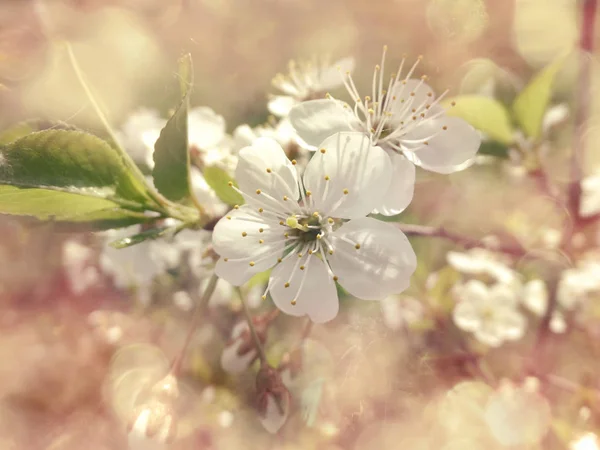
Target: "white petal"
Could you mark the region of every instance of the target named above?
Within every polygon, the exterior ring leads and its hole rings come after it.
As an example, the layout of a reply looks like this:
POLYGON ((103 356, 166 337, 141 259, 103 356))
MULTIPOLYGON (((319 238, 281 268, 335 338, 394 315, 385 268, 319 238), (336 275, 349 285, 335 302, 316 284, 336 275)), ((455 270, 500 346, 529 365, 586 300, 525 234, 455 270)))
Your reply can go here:
POLYGON ((484 326, 476 330, 474 333, 475 338, 480 342, 491 347, 499 347, 504 340, 502 336, 498 334, 496 327, 486 327, 484 321, 484 326))
POLYGON ((410 285, 410 278, 416 267, 416 256, 406 236, 399 230, 391 224, 370 218, 362 218, 347 222, 329 236, 335 254, 328 256, 328 260, 335 275, 339 277, 339 282, 349 293, 358 298, 369 300, 380 300, 391 294, 401 293, 410 285), (354 245, 360 245, 359 250, 354 245))
POLYGON ((461 295, 461 299, 476 304, 488 302, 489 296, 489 290, 486 284, 478 280, 469 280, 463 287, 461 295))
POLYGON ((214 112, 211 108, 205 107, 200 107, 189 110, 188 118, 188 127, 189 145, 205 150, 216 146, 224 139, 226 126, 224 118, 214 112))
POLYGON ((414 192, 415 178, 415 166, 403 156, 394 152, 388 154, 392 162, 392 174, 390 186, 383 198, 383 205, 378 208, 373 212, 388 216, 397 215, 406 209, 412 200, 414 192))
POLYGON ((492 302, 499 305, 509 305, 515 307, 518 303, 518 299, 517 292, 515 288, 505 284, 497 283, 489 289, 488 295, 490 296, 492 302))
POLYGON ((481 319, 480 312, 476 305, 471 302, 465 301, 460 301, 455 307, 453 311, 453 321, 457 327, 465 331, 472 332, 478 330, 481 326, 482 321, 481 319))
POLYGON ((268 103, 268 109, 270 113, 278 117, 287 117, 290 111, 298 102, 294 97, 290 96, 273 96, 268 103))
POLYGON ((316 323, 323 323, 331 320, 337 316, 339 305, 336 286, 323 261, 317 257, 305 255, 301 258, 294 254, 273 269, 270 285, 270 293, 276 306, 285 313, 296 316, 308 315, 311 320, 316 323), (304 266, 306 270, 299 270, 300 265, 304 266), (297 300, 295 305, 291 304, 292 300, 297 300), (289 287, 285 288, 285 283, 289 283, 289 287))
POLYGON ((478 150, 481 142, 480 136, 472 126, 460 118, 443 115, 434 119, 425 120, 402 138, 402 146, 406 149, 405 156, 414 163, 428 170, 440 173, 451 173, 456 171, 467 161, 474 157, 478 150), (419 139, 427 139, 428 145, 405 143, 404 140, 417 140, 419 139), (443 130, 444 125, 447 129, 443 130))
POLYGON ((337 61, 329 66, 330 67, 323 68, 319 76, 317 88, 322 91, 326 91, 343 85, 343 82, 345 74, 354 72, 355 62, 354 57, 347 57, 337 61))
POLYGON ((424 108, 427 104, 431 104, 435 98, 433 90, 429 85, 418 79, 410 79, 405 82, 399 81, 392 89, 393 95, 396 99, 391 102, 391 112, 397 115, 397 119, 402 120, 408 114, 413 115, 412 109, 416 109, 419 111, 424 108))
POLYGON ((540 317, 544 315, 546 311, 548 303, 548 293, 546 285, 542 279, 536 279, 528 282, 524 285, 523 299, 523 303, 531 312, 540 317))
MULTIPOLYGON (((246 283, 255 275, 265 270, 264 268, 258 271, 249 266, 248 262, 239 262, 229 261, 225 262, 223 258, 220 258, 215 265, 215 274, 219 277, 225 280, 234 286, 240 286, 246 283)), ((276 263, 276 259, 274 260, 270 260, 271 266, 276 263)))
POLYGON ((306 189, 312 192, 312 201, 316 210, 327 216, 349 219, 363 217, 370 213, 381 201, 390 184, 392 170, 388 154, 379 147, 373 147, 366 135, 356 132, 344 132, 333 135, 320 144, 321 150, 315 153, 309 162, 304 172, 303 179, 306 189))
POLYGON ((303 102, 291 109, 289 116, 290 121, 296 130, 300 138, 314 150, 326 139, 330 136, 341 131, 351 131, 353 127, 358 125, 358 121, 348 105, 340 101, 329 99, 321 99, 303 102))
POLYGON ((246 371, 257 356, 257 351, 253 349, 241 355, 238 354, 239 349, 245 342, 241 339, 237 339, 230 345, 224 349, 221 355, 221 367, 227 372, 231 374, 238 374, 246 371))
POLYGON ((498 310, 495 315, 494 321, 499 333, 506 339, 511 340, 518 340, 525 334, 527 322, 524 316, 514 308, 506 307, 498 310))
POLYGON ((563 103, 554 106, 548 109, 543 118, 542 127, 543 132, 546 133, 551 130, 551 128, 565 120, 569 114, 569 109, 568 105, 563 103))
POLYGON ((289 160, 281 147, 275 140, 268 138, 258 138, 251 145, 240 150, 238 163, 235 173, 236 180, 241 190, 253 199, 258 189, 274 198, 281 199, 285 195, 293 201, 297 200, 299 196, 298 180, 296 169, 289 160))

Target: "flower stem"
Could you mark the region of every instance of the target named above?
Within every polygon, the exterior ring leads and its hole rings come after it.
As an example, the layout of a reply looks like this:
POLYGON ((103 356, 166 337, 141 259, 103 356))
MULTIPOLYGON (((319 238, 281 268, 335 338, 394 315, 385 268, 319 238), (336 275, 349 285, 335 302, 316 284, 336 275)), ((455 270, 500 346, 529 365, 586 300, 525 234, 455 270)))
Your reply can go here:
POLYGON ((196 330, 201 314, 200 314, 214 292, 219 279, 217 275, 213 275, 203 293, 202 296, 196 304, 190 323, 188 331, 182 347, 178 355, 172 365, 171 371, 173 375, 178 376, 181 370, 184 358, 193 336, 196 330))
POLYGON ((568 205, 569 211, 576 222, 580 219, 579 213, 581 198, 581 191, 582 167, 585 156, 585 133, 589 116, 589 107, 591 99, 590 81, 591 63, 591 54, 593 50, 595 19, 596 21, 597 0, 582 0, 582 24, 579 47, 581 51, 578 89, 577 94, 577 104, 575 110, 573 147, 571 161, 571 180, 568 192, 568 205))
POLYGON ((246 302, 245 297, 240 288, 238 286, 237 291, 238 295, 242 304, 244 315, 247 321, 250 331, 253 340, 258 353, 261 365, 267 364, 267 360, 266 355, 259 338, 251 315, 246 302))
POLYGON ((449 240, 466 248, 482 247, 490 250, 504 253, 519 257, 527 254, 527 252, 522 246, 518 245, 499 244, 495 245, 491 244, 485 244, 479 240, 465 236, 449 231, 442 227, 434 227, 411 224, 397 224, 398 228, 408 236, 437 237, 449 240))

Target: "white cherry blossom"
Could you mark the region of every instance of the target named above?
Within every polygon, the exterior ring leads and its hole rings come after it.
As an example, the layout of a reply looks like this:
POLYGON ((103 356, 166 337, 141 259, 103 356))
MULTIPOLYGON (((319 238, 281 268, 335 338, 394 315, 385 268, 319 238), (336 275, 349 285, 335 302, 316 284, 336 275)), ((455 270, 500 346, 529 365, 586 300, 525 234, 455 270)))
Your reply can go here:
MULTIPOLYGON (((407 206, 394 194, 399 190, 405 190, 409 180, 399 174, 405 174, 412 163, 437 173, 449 173, 466 168, 479 149, 481 138, 472 126, 460 118, 448 116, 440 103, 445 93, 436 99, 431 88, 425 83, 426 77, 411 79, 420 59, 411 67, 406 75, 402 76, 405 60, 401 64, 397 73, 384 83, 384 68, 386 47, 380 64, 375 67, 372 84, 372 92, 362 99, 349 72, 340 74, 355 107, 330 96, 326 99, 305 101, 291 109, 289 117, 299 136, 308 146, 309 150, 316 150, 319 143, 332 134, 341 131, 358 131, 368 136, 372 144, 383 148, 390 156, 394 170, 393 182, 390 186, 383 205, 378 212, 387 215, 396 215, 407 206)), ((414 172, 410 182, 414 183, 414 172)))
POLYGON ((294 106, 303 101, 322 96, 329 90, 342 85, 343 81, 339 75, 339 69, 350 72, 354 70, 354 59, 349 57, 331 63, 327 57, 320 60, 314 58, 309 61, 290 61, 288 74, 277 74, 272 81, 273 85, 285 95, 272 95, 267 106, 271 114, 280 117, 286 117, 294 106))
POLYGON ((590 294, 600 292, 600 263, 592 260, 582 260, 577 267, 571 268, 563 271, 560 278, 557 293, 557 299, 559 304, 564 308, 568 310, 573 310, 584 302, 590 294))
POLYGON ((265 138, 255 141, 253 145, 240 151, 236 179, 247 204, 237 208, 219 221, 213 232, 213 247, 221 257, 216 266, 216 274, 235 285, 242 285, 255 274, 274 267, 265 294, 269 293, 280 310, 295 316, 307 315, 315 322, 325 322, 335 318, 339 308, 335 280, 339 282, 349 293, 358 298, 380 300, 393 293, 399 293, 408 287, 410 277, 416 267, 416 257, 405 235, 394 226, 365 216, 370 213, 390 184, 391 170, 389 156, 381 148, 372 146, 362 133, 338 133, 321 142, 321 149, 309 162, 301 179, 281 147, 275 141, 265 138))
POLYGON ((600 212, 600 174, 594 174, 584 178, 581 182, 581 188, 582 192, 581 197, 581 201, 579 213, 582 217, 588 217, 600 212))
POLYGON ((446 256, 448 264, 461 273, 472 275, 488 275, 494 278, 498 282, 506 284, 510 284, 518 282, 518 274, 508 266, 508 261, 503 260, 498 254, 479 248, 474 248, 465 252, 449 251, 446 256))
POLYGON ((463 285, 458 285, 456 291, 459 301, 453 310, 453 319, 456 326, 464 331, 472 333, 477 340, 486 345, 493 347, 497 347, 507 340, 517 340, 523 337, 526 329, 526 319, 518 309, 519 302, 518 293, 510 286, 498 283, 490 287, 478 280, 471 280, 463 285))
POLYGON ((165 126, 167 120, 161 117, 158 111, 147 108, 141 108, 129 116, 117 135, 121 145, 131 156, 134 161, 145 165, 150 168, 154 167, 153 155, 155 142, 159 138, 161 129, 165 126))

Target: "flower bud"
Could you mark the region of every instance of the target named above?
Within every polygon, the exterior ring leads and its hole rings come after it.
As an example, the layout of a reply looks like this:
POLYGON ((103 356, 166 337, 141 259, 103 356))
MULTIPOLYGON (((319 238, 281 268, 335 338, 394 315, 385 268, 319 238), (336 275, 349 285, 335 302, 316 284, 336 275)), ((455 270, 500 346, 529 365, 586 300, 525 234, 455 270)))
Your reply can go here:
MULTIPOLYGON (((247 370, 250 365, 254 362, 258 355, 258 353, 252 338, 248 324, 245 322, 240 322, 233 328, 230 341, 221 356, 221 366, 227 372, 233 374, 237 374, 247 370)), ((264 343, 265 339, 265 328, 256 324, 257 333, 261 342, 264 343)))
POLYGON ((175 438, 177 431, 177 424, 174 404, 179 396, 179 391, 176 378, 170 373, 153 386, 150 390, 150 395, 147 401, 135 409, 129 426, 128 441, 130 450, 162 449, 175 438))
POLYGON ((262 425, 268 432, 273 434, 277 432, 285 423, 289 414, 291 396, 281 379, 277 370, 267 365, 263 365, 257 375, 256 383, 257 393, 257 407, 262 425))

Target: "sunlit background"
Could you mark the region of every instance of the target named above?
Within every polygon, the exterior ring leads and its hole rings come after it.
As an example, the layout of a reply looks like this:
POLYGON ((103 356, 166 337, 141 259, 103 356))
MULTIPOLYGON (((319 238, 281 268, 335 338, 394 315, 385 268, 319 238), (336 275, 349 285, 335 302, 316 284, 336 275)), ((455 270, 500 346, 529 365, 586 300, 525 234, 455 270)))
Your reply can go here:
MULTIPOLYGON (((0 4, 0 130, 31 118, 68 123, 102 135, 103 128, 75 73, 66 50, 68 41, 87 81, 112 127, 118 130, 140 108, 153 108, 166 118, 177 104, 177 59, 189 51, 196 72, 191 106, 207 106, 225 118, 229 134, 240 124, 258 125, 269 121, 267 103, 275 74, 287 71, 288 62, 330 54, 332 61, 348 56, 356 58, 355 82, 369 86, 375 64, 380 63, 383 46, 388 45, 387 69, 393 71, 404 55, 410 61, 424 55, 416 74, 426 75, 437 92, 450 89, 449 97, 464 94, 491 95, 510 102, 538 71, 578 46, 582 2, 570 0, 196 0, 3 0, 0 4)), ((594 298, 581 320, 569 316, 569 330, 553 338, 539 371, 564 381, 552 384, 530 368, 538 316, 529 318, 530 331, 523 339, 492 350, 473 340, 466 342, 448 317, 451 286, 460 271, 447 272, 446 251, 463 249, 446 240, 418 238, 413 241, 420 263, 407 296, 393 306, 348 299, 335 322, 313 328, 304 360, 306 385, 295 395, 289 420, 276 436, 263 430, 254 409, 256 369, 232 377, 220 367, 219 359, 241 307, 235 299, 209 311, 195 337, 180 386, 179 431, 172 449, 295 449, 334 450, 391 449, 554 449, 597 450, 600 406, 599 358, 600 312, 594 298), (484 370, 475 361, 484 358, 484 370)), ((0 450, 126 449, 131 397, 140 389, 138 377, 126 375, 135 370, 152 379, 165 371, 183 343, 189 314, 159 290, 150 306, 144 306, 104 274, 82 294, 70 289, 63 260, 64 244, 72 235, 57 232, 51 223, 41 224, 4 217, 0 221, 0 450)), ((468 170, 445 177, 419 171, 414 203, 399 219, 403 222, 444 227, 477 239, 492 234, 521 243, 532 256, 548 251, 560 267, 571 267, 574 261, 555 251, 562 232, 571 225, 568 213, 516 164, 479 161, 468 170)), ((586 131, 585 177, 598 172, 600 128, 600 67, 592 59, 591 109, 586 131)), ((280 315, 269 331, 266 350, 275 365, 301 337, 303 321, 280 315)), ((547 161, 551 180, 562 188, 568 183, 568 160, 574 131, 570 121, 553 138, 553 151, 547 161)), ((572 101, 577 83, 578 54, 572 54, 555 79, 553 104, 572 101)), ((583 231, 576 244, 581 251, 599 244, 597 228, 583 231)), ((527 256, 512 265, 525 273, 546 273, 527 256)), ((89 233, 77 238, 97 256, 102 243, 89 233)), ((263 304, 256 309, 262 312, 273 308, 263 304)))

